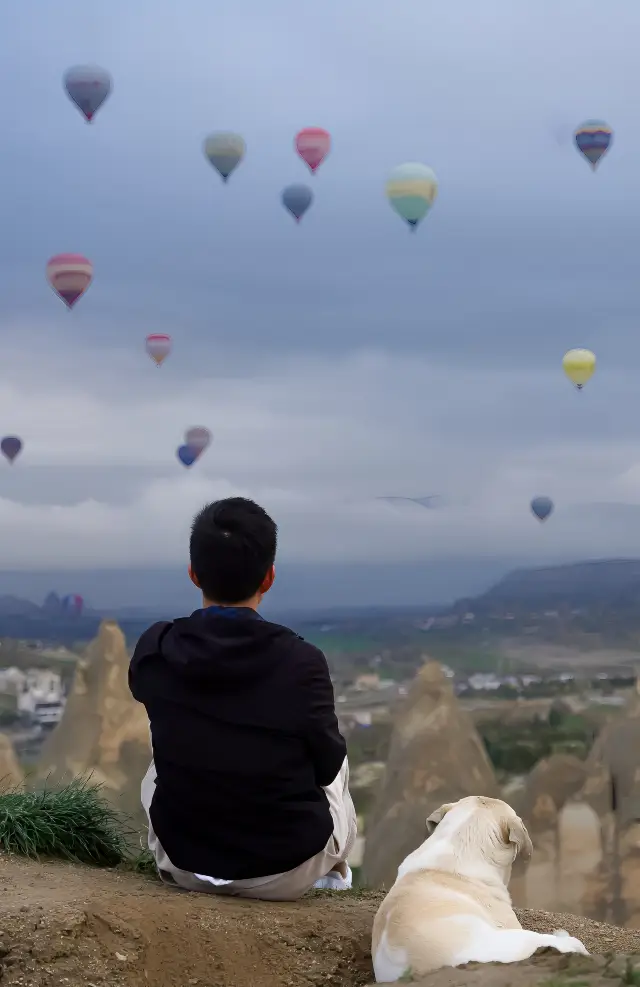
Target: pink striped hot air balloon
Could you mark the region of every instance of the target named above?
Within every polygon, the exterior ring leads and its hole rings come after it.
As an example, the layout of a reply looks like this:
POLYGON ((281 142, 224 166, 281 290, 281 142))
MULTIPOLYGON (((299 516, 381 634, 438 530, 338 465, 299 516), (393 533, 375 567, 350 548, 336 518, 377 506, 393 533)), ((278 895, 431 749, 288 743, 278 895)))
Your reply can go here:
POLYGON ((296 151, 305 162, 313 174, 329 153, 331 146, 331 138, 329 133, 321 128, 304 128, 296 135, 295 142, 296 151))
POLYGON ((155 362, 158 367, 160 366, 171 351, 172 345, 172 341, 170 336, 166 334, 149 334, 146 338, 146 350, 148 354, 155 362))
POLYGON ((87 258, 79 254, 68 253, 56 255, 49 260, 46 270, 47 279, 52 287, 70 310, 91 283, 93 274, 93 265, 87 258))

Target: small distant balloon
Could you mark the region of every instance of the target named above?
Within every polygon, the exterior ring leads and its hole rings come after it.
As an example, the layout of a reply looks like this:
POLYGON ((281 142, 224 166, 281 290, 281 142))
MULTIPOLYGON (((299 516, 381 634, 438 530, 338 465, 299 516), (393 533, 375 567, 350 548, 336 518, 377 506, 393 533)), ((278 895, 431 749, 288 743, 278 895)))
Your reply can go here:
POLYGON ((15 436, 5 436, 0 442, 0 450, 7 460, 12 464, 23 448, 23 444, 21 439, 15 436))
POLYGON ((195 450, 198 455, 206 449, 210 443, 212 438, 210 431, 207 428, 198 426, 189 429, 185 434, 185 441, 186 445, 195 450))
POLYGON ((246 145, 244 140, 240 135, 229 132, 220 132, 209 135, 204 142, 203 148, 205 156, 222 177, 223 181, 227 182, 228 178, 242 160, 246 151, 246 145))
POLYGON ((66 92, 84 116, 87 122, 91 122, 95 114, 110 94, 112 86, 112 80, 110 74, 102 68, 89 66, 77 66, 69 69, 65 74, 63 80, 66 92))
POLYGON ((439 495, 428 495, 423 497, 389 496, 375 498, 390 503, 413 503, 421 507, 429 509, 435 509, 443 505, 443 498, 439 495))
POLYGON ((331 148, 331 138, 329 133, 321 128, 310 127, 303 129, 296 135, 295 142, 296 151, 309 168, 313 174, 328 154, 331 148))
POLYGON ((86 290, 92 281, 93 273, 93 265, 84 255, 67 253, 56 255, 48 261, 46 269, 47 278, 52 288, 70 309, 86 290))
POLYGON ((577 348, 568 351, 564 356, 562 361, 564 371, 569 380, 580 390, 584 385, 592 376, 596 368, 596 358, 594 353, 589 350, 577 348))
POLYGON ((302 217, 307 211, 313 200, 313 194, 310 188, 304 185, 289 185, 282 193, 282 202, 285 207, 293 216, 298 223, 302 217))
POLYGON ((77 594, 69 594, 64 596, 61 604, 63 613, 79 616, 82 612, 84 603, 83 597, 77 594))
POLYGON ((172 347, 172 341, 170 336, 166 334, 151 334, 146 337, 145 345, 147 353, 155 362, 158 367, 162 364, 171 351, 172 347))
POLYGON ((438 182, 432 169, 425 165, 418 163, 406 163, 395 168, 391 174, 386 184, 386 194, 393 209, 415 230, 420 222, 428 213, 436 198, 438 190, 438 182))
POLYGON ((196 462, 199 452, 189 445, 184 444, 177 448, 177 456, 181 463, 186 467, 192 466, 196 462))
POLYGON ((594 172, 600 160, 607 152, 613 142, 613 131, 604 121, 590 120, 585 122, 577 128, 574 135, 577 147, 590 164, 594 172))
POLYGON ((541 522, 545 521, 551 514, 554 508, 553 502, 549 497, 543 496, 539 496, 532 499, 530 506, 533 513, 541 522))

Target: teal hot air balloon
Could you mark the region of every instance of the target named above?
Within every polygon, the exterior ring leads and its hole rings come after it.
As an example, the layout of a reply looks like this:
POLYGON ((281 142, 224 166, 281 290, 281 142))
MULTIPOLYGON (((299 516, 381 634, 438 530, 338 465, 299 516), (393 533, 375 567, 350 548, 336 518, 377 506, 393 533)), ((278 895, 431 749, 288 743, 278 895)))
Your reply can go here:
POLYGON ((553 511, 554 507, 553 501, 548 496, 538 496, 533 498, 530 505, 532 513, 539 521, 543 522, 550 516, 553 511))
POLYGON ((313 200, 313 195, 312 191, 307 185, 295 184, 289 186, 282 191, 282 202, 285 207, 292 215, 298 223, 310 206, 313 200))
POLYGON ((580 125, 575 132, 575 139, 577 147, 590 164, 594 172, 600 160, 607 152, 613 142, 613 132, 610 126, 603 121, 589 120, 580 125))
POLYGON ((218 132, 210 135, 205 139, 203 147, 205 156, 221 176, 225 183, 231 174, 241 162, 246 152, 246 145, 244 139, 238 134, 230 132, 218 132))
POLYGON ((432 169, 425 165, 418 163, 406 163, 395 168, 391 174, 386 184, 386 193, 392 207, 408 224, 414 231, 429 211, 436 198, 438 190, 438 182, 432 169))

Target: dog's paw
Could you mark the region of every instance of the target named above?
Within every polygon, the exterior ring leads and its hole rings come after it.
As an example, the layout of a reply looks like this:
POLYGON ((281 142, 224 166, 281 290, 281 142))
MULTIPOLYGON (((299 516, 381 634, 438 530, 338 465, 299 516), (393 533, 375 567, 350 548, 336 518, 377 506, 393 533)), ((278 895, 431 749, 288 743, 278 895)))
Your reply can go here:
POLYGON ((553 934, 559 941, 554 947, 563 953, 577 953, 585 955, 589 955, 588 951, 584 945, 579 939, 572 937, 563 930, 558 930, 553 934))
POLYGON ((570 938, 569 934, 566 930, 562 929, 556 929, 558 930, 554 930, 553 935, 557 937, 568 938, 570 938))

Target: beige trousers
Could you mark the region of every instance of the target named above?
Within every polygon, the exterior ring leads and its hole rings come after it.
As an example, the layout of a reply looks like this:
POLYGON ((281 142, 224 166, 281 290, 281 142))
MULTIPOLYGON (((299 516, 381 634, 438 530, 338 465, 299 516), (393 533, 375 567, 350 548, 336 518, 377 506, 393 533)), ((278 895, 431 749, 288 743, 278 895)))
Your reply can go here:
POLYGON ((185 890, 269 900, 294 901, 311 889, 316 881, 325 876, 339 864, 346 861, 354 846, 357 833, 356 814, 348 786, 349 778, 348 761, 346 757, 339 773, 331 785, 325 788, 334 827, 333 833, 324 849, 294 869, 280 874, 216 885, 193 874, 175 867, 169 859, 153 829, 149 813, 155 787, 156 771, 153 759, 142 782, 141 791, 142 804, 148 819, 148 846, 155 859, 160 878, 165 882, 185 890))

